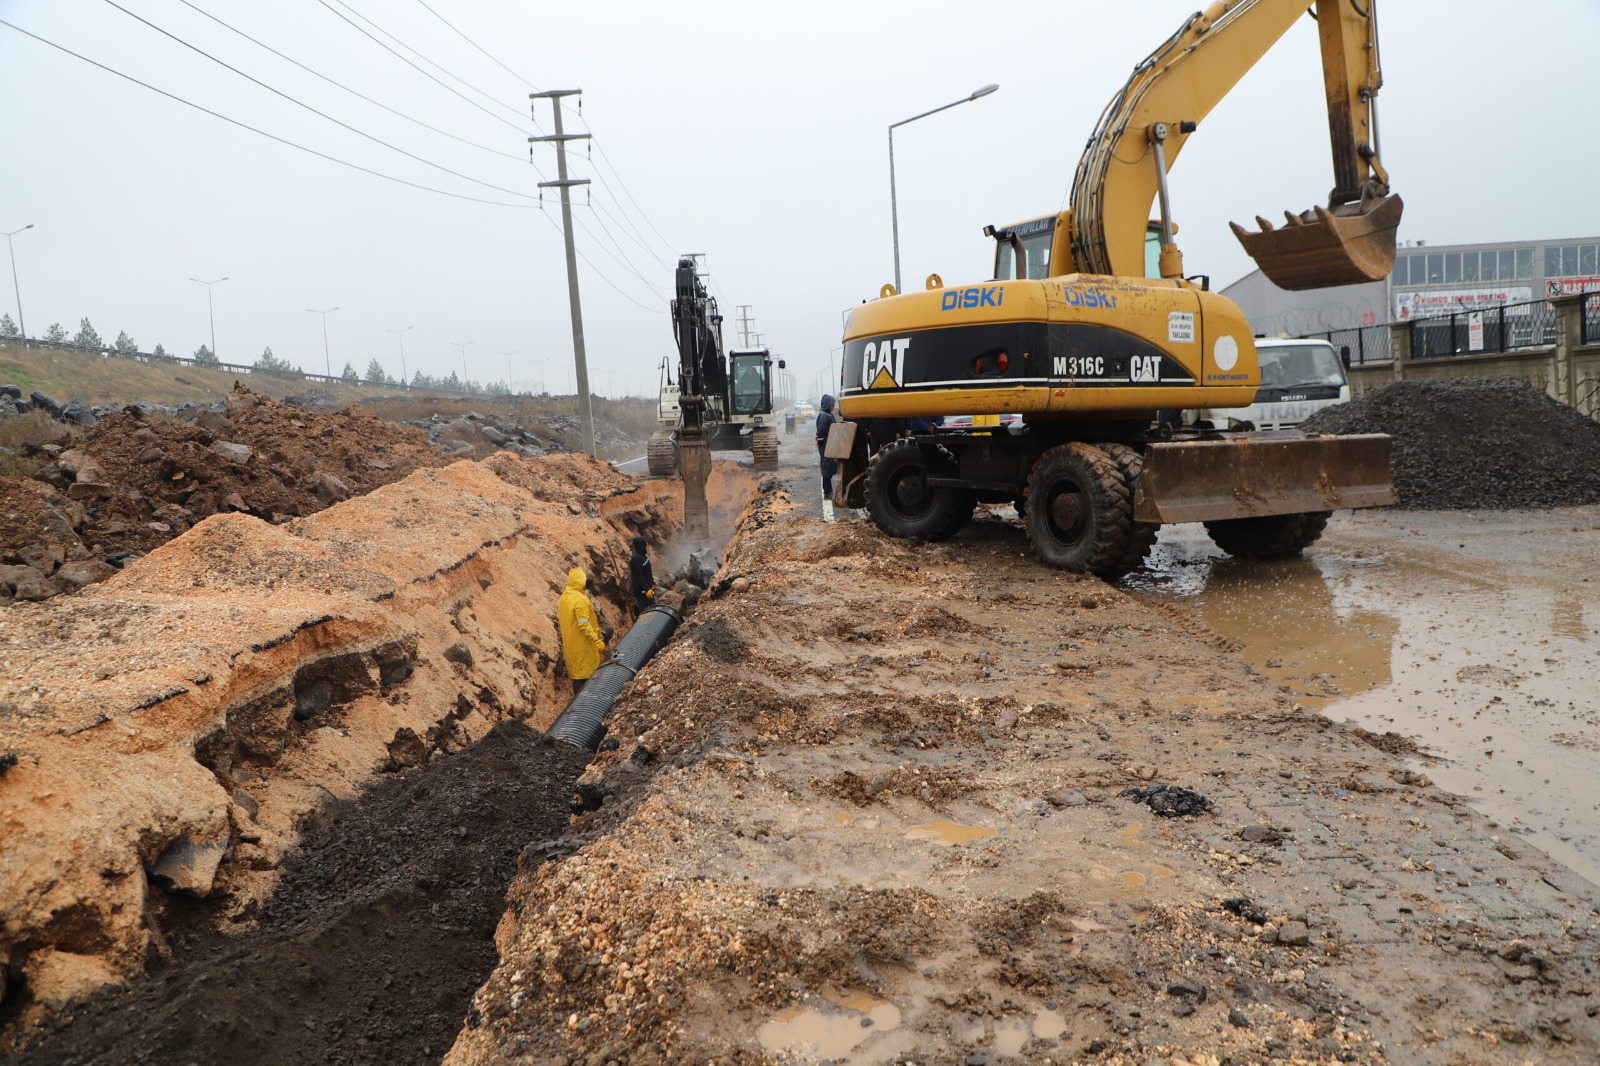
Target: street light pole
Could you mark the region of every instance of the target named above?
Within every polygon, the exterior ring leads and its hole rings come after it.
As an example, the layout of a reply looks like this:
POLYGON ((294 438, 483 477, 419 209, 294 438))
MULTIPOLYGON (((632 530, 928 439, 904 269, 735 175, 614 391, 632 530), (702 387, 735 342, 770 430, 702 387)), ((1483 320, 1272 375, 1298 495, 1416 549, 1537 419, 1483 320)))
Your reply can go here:
POLYGON ((512 386, 512 368, 511 357, 519 354, 519 350, 515 350, 508 352, 501 352, 497 353, 507 358, 507 367, 508 373, 506 382, 508 395, 514 395, 514 390, 512 386))
POLYGON ((13 274, 14 288, 18 310, 19 328, 22 340, 26 343, 27 335, 20 297, 20 288, 15 263, 13 237, 26 230, 33 228, 33 224, 29 224, 17 230, 6 233, 10 255, 10 261, 13 274))
POLYGON ((331 361, 329 353, 328 339, 326 321, 326 315, 340 309, 336 307, 327 310, 321 311, 314 309, 306 309, 311 313, 316 313, 322 316, 325 350, 325 364, 326 376, 330 379, 332 378, 331 369, 331 361))
POLYGON ((227 276, 209 282, 194 278, 188 279, 194 282, 206 285, 208 292, 208 311, 210 323, 211 339, 211 354, 213 358, 220 359, 215 340, 214 313, 214 304, 212 300, 212 285, 228 280, 227 276))
POLYGON ((468 383, 466 354, 465 349, 476 341, 469 341, 467 342, 450 342, 455 346, 459 347, 463 365, 463 370, 462 391, 466 393, 468 383))
POLYGON ((546 394, 546 387, 544 366, 549 361, 549 357, 545 357, 534 360, 539 366, 539 387, 540 394, 546 394))
POLYGON ((403 337, 403 333, 415 327, 409 326, 402 329, 386 329, 387 332, 395 333, 399 341, 400 357, 402 368, 401 382, 404 389, 409 389, 409 380, 407 377, 407 373, 404 355, 403 337))
POLYGON ((988 84, 974 91, 966 97, 919 114, 892 124, 888 128, 890 176, 891 184, 891 209, 894 249, 894 284, 897 293, 901 291, 901 280, 895 176, 893 132, 896 128, 970 101, 971 102, 994 92, 1000 87, 996 84, 988 84))

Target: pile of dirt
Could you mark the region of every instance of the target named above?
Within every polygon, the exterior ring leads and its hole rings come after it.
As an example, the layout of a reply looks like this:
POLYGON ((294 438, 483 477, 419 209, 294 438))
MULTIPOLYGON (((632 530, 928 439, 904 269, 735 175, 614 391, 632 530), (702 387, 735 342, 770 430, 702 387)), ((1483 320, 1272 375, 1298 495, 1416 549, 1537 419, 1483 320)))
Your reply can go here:
POLYGON ((1432 381, 1401 381, 1383 387, 1345 404, 1324 409, 1303 423, 1305 432, 1340 434, 1387 433, 1393 438, 1392 473, 1402 508, 1428 510, 1549 508, 1600 502, 1600 423, 1553 399, 1530 384, 1508 377, 1482 377, 1432 381))
POLYGON ((537 846, 563 833, 574 783, 589 754, 549 740, 520 722, 502 721, 469 748, 378 783, 355 801, 329 804, 317 813, 301 847, 287 862, 276 895, 253 912, 260 924, 239 936, 203 917, 168 930, 173 941, 192 931, 194 940, 175 944, 174 959, 131 988, 103 992, 34 1042, 16 1061, 31 1066, 61 1063, 226 1062, 243 1066, 297 1062, 431 1064, 441 1059, 467 1014, 472 994, 495 966, 494 930, 503 909, 506 887, 519 868, 537 866, 551 850, 537 846))
POLYGON ((30 481, 0 478, 0 565, 0 597, 0 607, 15 600, 41 600, 103 580, 135 558, 172 539, 210 515, 235 511, 280 523, 395 481, 421 467, 444 465, 451 457, 430 445, 422 432, 373 417, 357 405, 331 414, 277 402, 238 386, 222 412, 199 408, 189 421, 149 415, 135 406, 102 417, 68 448, 58 444, 38 445, 33 451, 49 461, 30 481))
MULTIPOLYGON (((629 538, 639 532, 659 543, 672 537, 682 505, 675 482, 639 482, 585 455, 566 454, 531 461, 503 453, 486 460, 427 469, 313 515, 276 525, 242 514, 216 514, 110 578, 75 595, 12 606, 0 616, 0 984, 0 1046, 90 993, 141 973, 170 952, 174 913, 192 905, 250 921, 252 902, 270 898, 286 859, 301 842, 306 817, 332 797, 350 799, 382 773, 462 750, 507 717, 546 728, 571 696, 562 673, 555 607, 570 567, 584 566, 601 620, 621 630, 630 620, 629 538)), ((456 878, 479 876, 465 865, 456 878)))

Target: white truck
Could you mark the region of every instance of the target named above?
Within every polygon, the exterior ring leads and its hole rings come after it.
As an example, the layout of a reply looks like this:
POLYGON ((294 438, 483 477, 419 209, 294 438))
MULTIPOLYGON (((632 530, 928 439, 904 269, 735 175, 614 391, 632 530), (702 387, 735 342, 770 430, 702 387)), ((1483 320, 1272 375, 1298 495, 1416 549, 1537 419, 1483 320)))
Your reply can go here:
POLYGON ((1278 430, 1295 428, 1320 409, 1351 400, 1352 394, 1339 352, 1324 340, 1256 338, 1261 376, 1260 386, 1250 407, 1186 411, 1185 424, 1219 430, 1278 430))

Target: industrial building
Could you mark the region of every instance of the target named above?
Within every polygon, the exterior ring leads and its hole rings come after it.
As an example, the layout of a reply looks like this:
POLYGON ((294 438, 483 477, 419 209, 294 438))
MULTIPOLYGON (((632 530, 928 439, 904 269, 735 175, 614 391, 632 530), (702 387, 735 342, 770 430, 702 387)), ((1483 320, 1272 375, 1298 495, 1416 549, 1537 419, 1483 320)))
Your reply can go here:
POLYGON ((1534 335, 1549 317, 1540 313, 1549 297, 1600 290, 1600 237, 1570 239, 1479 244, 1431 245, 1424 241, 1404 242, 1398 251, 1394 270, 1388 278, 1360 285, 1292 292, 1275 287, 1258 269, 1221 291, 1240 305, 1258 334, 1303 336, 1504 307, 1502 312, 1518 343, 1547 343, 1534 335))

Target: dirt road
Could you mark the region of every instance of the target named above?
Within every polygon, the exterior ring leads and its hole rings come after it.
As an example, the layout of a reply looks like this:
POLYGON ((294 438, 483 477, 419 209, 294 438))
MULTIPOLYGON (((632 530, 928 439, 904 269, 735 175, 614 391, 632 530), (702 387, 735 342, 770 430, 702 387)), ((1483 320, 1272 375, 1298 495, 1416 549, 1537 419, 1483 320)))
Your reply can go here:
POLYGON ((446 1063, 662 1061, 1063 1062, 1593 1062, 1600 1049, 1596 889, 1409 768, 1410 741, 1338 727, 1250 667, 1192 610, 1142 600, 1098 581, 1039 570, 1018 526, 990 516, 943 546, 886 541, 863 521, 818 522, 814 475, 803 438, 785 477, 801 504, 770 498, 745 517, 712 597, 618 703, 611 726, 619 745, 587 773, 610 797, 573 827, 587 842, 575 855, 518 876, 498 936, 502 957, 446 1063))

